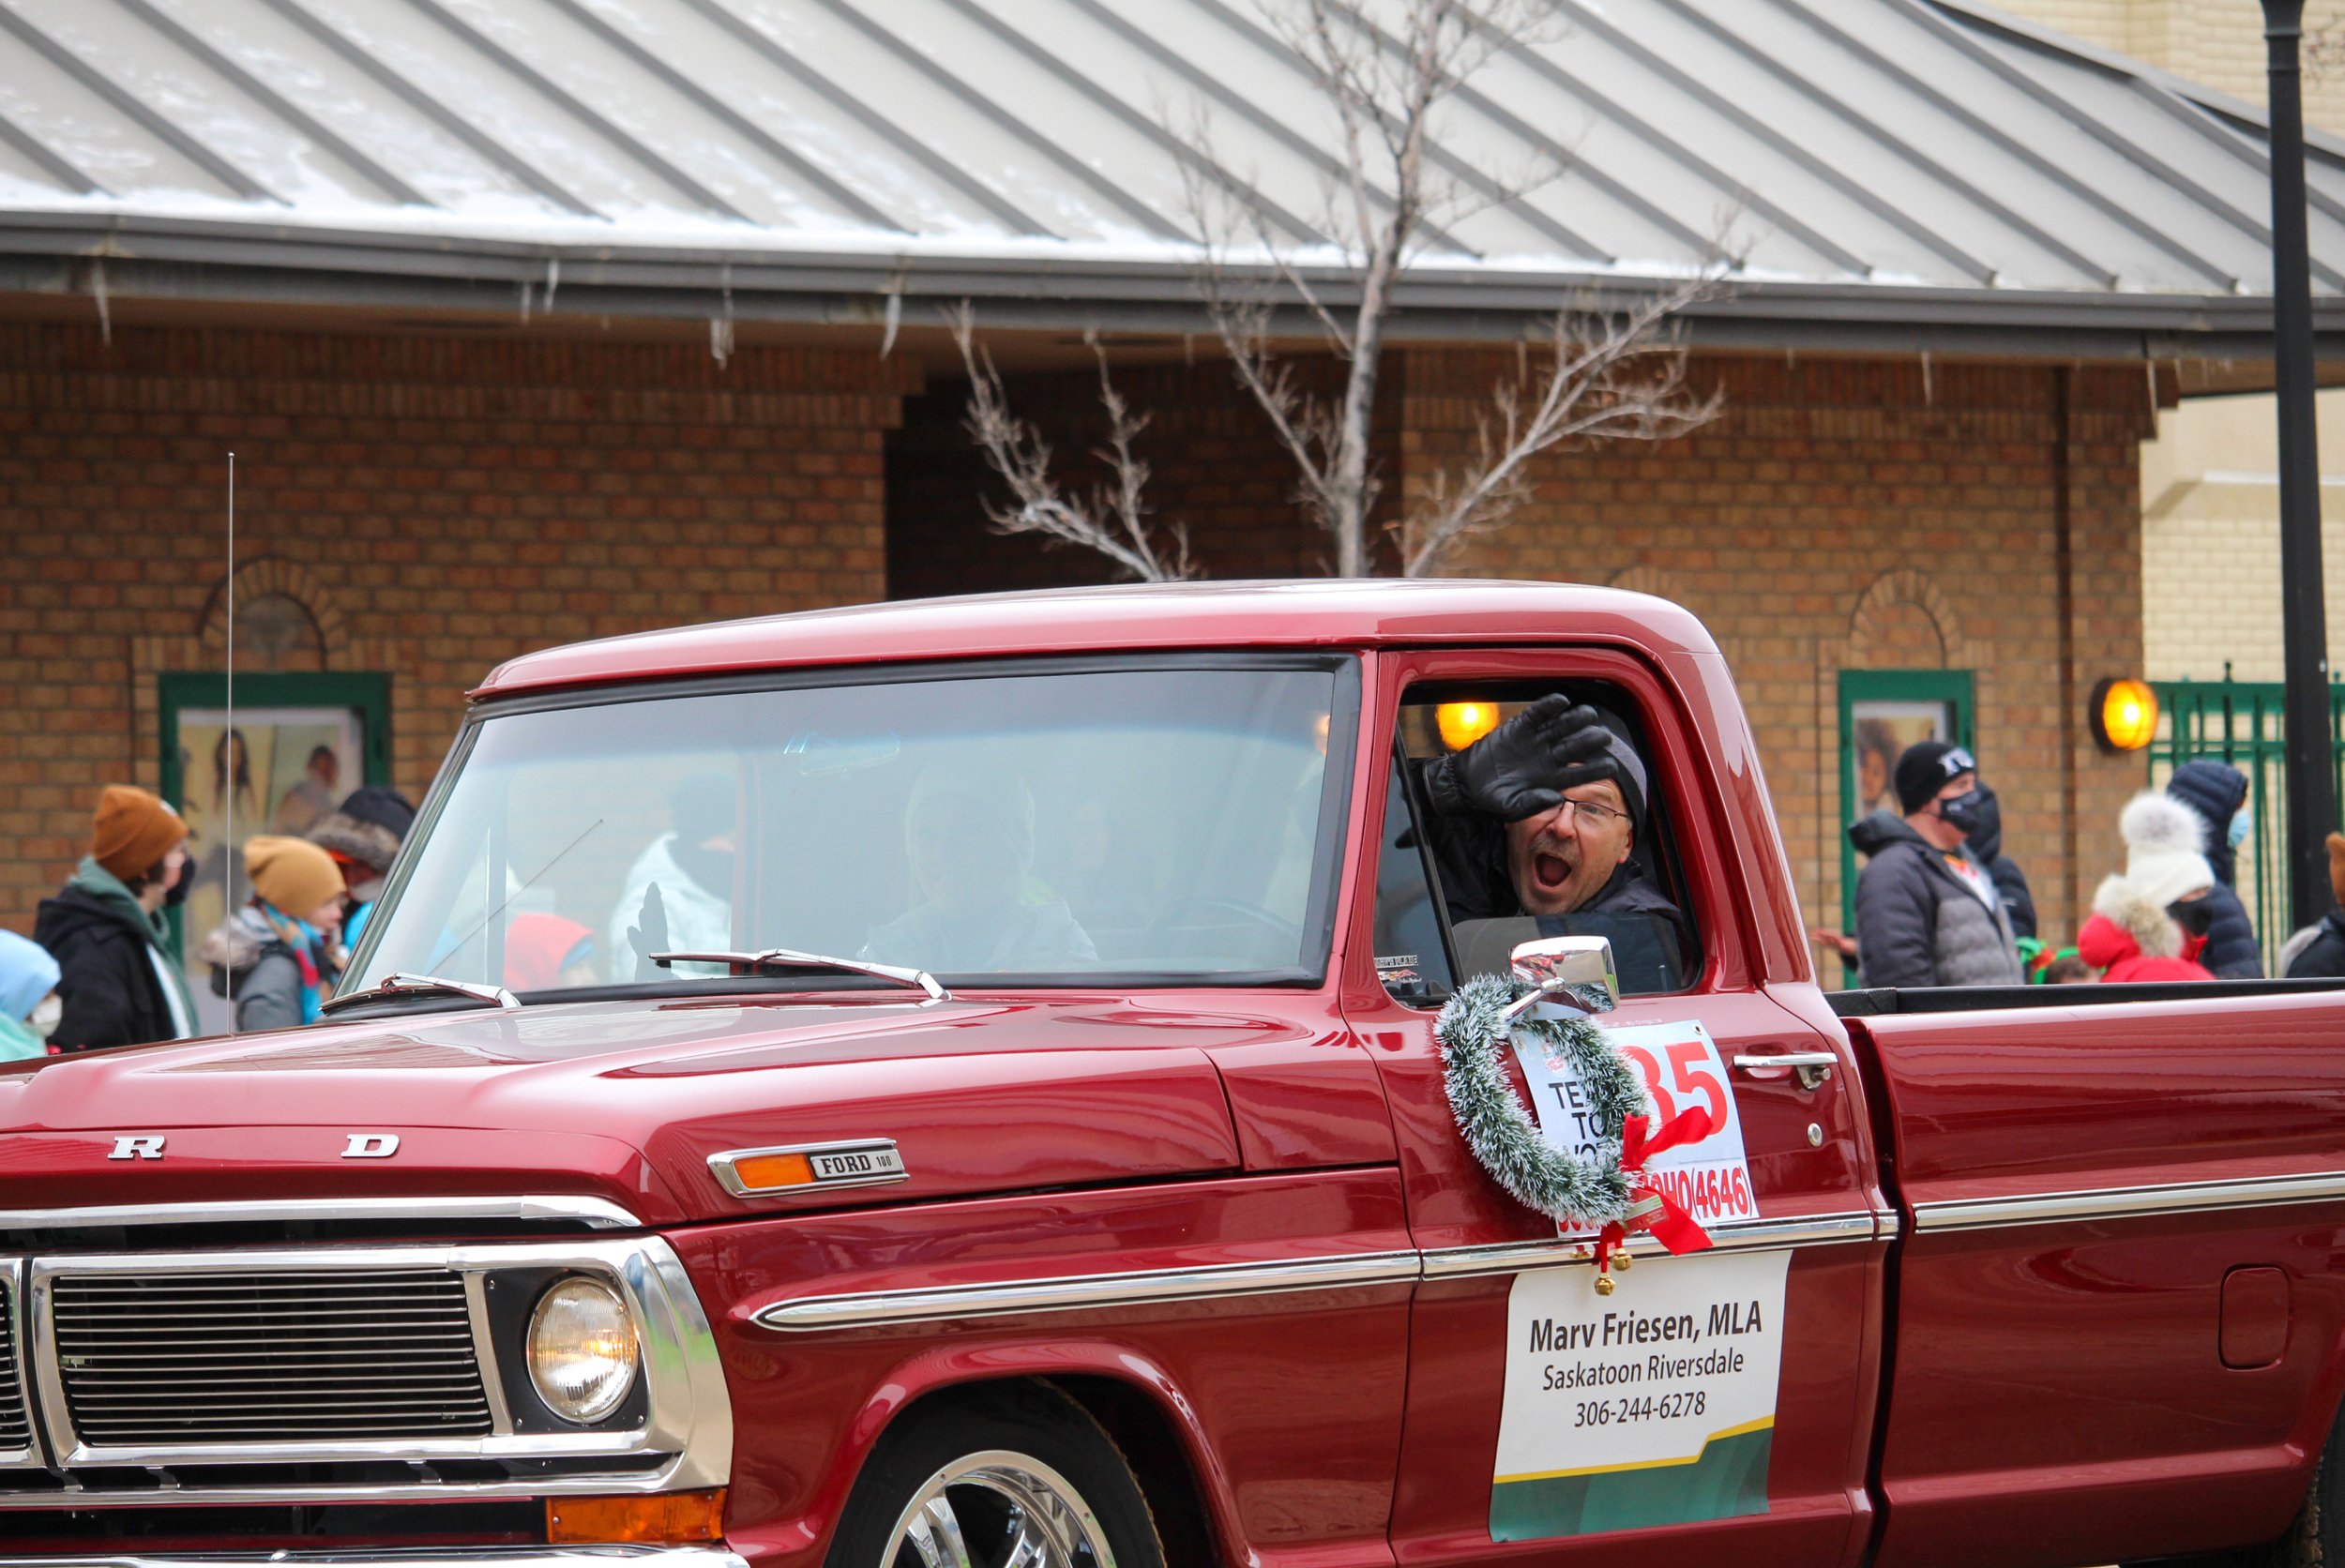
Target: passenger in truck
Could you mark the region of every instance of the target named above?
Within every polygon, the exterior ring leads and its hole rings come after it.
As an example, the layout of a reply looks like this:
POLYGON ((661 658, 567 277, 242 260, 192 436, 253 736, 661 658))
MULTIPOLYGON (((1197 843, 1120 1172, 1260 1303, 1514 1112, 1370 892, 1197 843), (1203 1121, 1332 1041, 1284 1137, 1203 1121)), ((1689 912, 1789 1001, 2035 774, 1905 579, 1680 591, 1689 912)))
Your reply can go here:
POLYGON ((1036 809, 1031 792, 1018 774, 979 764, 932 765, 916 778, 905 816, 906 852, 917 900, 904 914, 870 930, 860 957, 942 972, 1053 972, 1094 967, 1098 957, 1092 940, 1064 902, 1034 880, 1036 809))
POLYGON ((1646 767, 1620 720, 1558 693, 1540 698, 1463 750, 1424 763, 1420 776, 1431 812, 1431 846, 1453 927, 1504 920, 1506 943, 1533 935, 1519 923, 1529 916, 1538 935, 1604 935, 1611 941, 1623 990, 1643 992, 1682 988, 1690 942, 1683 914, 1649 876, 1637 849, 1649 822, 1650 794, 1646 767))

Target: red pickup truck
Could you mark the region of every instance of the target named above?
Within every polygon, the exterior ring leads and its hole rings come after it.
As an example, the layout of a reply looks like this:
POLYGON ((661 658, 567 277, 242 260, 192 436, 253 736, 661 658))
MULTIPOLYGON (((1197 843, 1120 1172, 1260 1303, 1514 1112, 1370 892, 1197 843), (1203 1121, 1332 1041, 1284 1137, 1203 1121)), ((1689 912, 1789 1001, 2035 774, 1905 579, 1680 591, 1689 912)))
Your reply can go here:
MULTIPOLYGON (((2070 1566, 2232 1551, 2310 1562, 2345 1545, 2331 1433, 2345 1383, 2345 1006, 2297 987, 1845 994, 1819 990, 1756 752, 1721 656, 1685 611, 1636 595, 1549 584, 1315 582, 1098 590, 853 609, 617 639, 517 658, 483 685, 327 1018, 298 1030, 11 1064, 0 1093, 0 1550, 68 1561, 536 1565, 643 1558, 647 1568, 1607 1563, 2070 1566), (1592 934, 1620 960, 1617 1007, 1581 997, 1663 1119, 1699 1106, 1707 1134, 1649 1165, 1711 1244, 1672 1256, 1642 1235, 1600 1276, 1585 1228, 1508 1197, 1461 1132, 1434 1026, 1445 1000, 1531 942, 1592 934), (1614 832, 1643 898, 1609 923, 1461 904, 1466 853, 1429 796, 1429 771, 1519 706, 1557 691, 1600 709, 1643 781, 1614 832)), ((1532 1043, 1501 1059, 1506 1094, 1556 1151, 1603 1152, 1586 1092, 1532 1043)))

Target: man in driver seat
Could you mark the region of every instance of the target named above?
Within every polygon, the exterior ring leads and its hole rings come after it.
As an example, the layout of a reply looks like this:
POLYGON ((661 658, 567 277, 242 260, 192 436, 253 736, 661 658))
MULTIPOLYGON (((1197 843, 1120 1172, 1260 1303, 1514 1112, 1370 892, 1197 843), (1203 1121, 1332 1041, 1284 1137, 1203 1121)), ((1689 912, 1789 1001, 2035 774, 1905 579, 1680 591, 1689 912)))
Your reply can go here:
MULTIPOLYGON (((1690 943, 1683 915, 1632 857, 1648 812, 1649 792, 1643 761, 1618 725, 1595 709, 1552 693, 1532 703, 1461 751, 1423 763, 1419 776, 1432 813, 1429 835, 1448 911, 1462 950, 1475 947, 1468 923, 1504 921, 1505 945, 1537 935, 1602 935, 1611 940, 1623 989, 1635 993, 1682 988, 1690 943)), ((1503 966, 1503 952, 1496 964, 1465 961, 1467 971, 1503 966)))

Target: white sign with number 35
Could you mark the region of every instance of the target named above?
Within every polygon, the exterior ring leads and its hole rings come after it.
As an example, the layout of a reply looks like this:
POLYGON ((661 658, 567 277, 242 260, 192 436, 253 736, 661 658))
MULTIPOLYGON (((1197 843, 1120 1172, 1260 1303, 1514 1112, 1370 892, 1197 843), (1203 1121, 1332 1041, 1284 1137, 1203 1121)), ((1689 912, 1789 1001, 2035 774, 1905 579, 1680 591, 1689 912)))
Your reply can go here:
MULTIPOLYGON (((1705 1138, 1677 1145, 1652 1157, 1646 1170, 1654 1185, 1669 1192, 1702 1223, 1758 1217, 1741 1125, 1724 1063, 1714 1040, 1699 1021, 1604 1026, 1604 1033, 1642 1078, 1657 1114, 1654 1131, 1687 1109, 1702 1108, 1711 1117, 1711 1131, 1705 1138)), ((1594 1153, 1593 1113, 1567 1061, 1519 1033, 1512 1042, 1531 1093, 1535 1117, 1549 1142, 1583 1159, 1594 1153)))

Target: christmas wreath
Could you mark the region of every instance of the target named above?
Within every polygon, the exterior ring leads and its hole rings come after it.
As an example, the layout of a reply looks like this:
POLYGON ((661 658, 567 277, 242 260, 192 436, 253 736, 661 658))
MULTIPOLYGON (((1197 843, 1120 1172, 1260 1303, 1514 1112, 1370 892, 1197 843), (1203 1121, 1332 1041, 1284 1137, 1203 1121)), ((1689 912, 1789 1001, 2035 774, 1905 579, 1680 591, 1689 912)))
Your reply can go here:
POLYGON ((1692 1108, 1650 1134, 1653 1105, 1641 1080, 1616 1048, 1588 1019, 1509 1016, 1515 1003, 1534 993, 1531 985, 1509 976, 1478 975, 1462 983, 1436 1018, 1434 1031, 1445 1070, 1445 1088, 1454 1117, 1471 1152, 1505 1190, 1522 1203, 1563 1223, 1597 1229, 1598 1290, 1609 1292, 1611 1258, 1631 1229, 1649 1229, 1671 1253, 1707 1247, 1708 1237, 1674 1199, 1644 1180, 1644 1164, 1652 1155, 1680 1143, 1699 1140, 1711 1131, 1708 1112, 1692 1108), (1596 1138, 1592 1155, 1580 1157, 1546 1140, 1505 1075, 1502 1051, 1515 1031, 1539 1041, 1566 1059, 1589 1102, 1596 1138))

